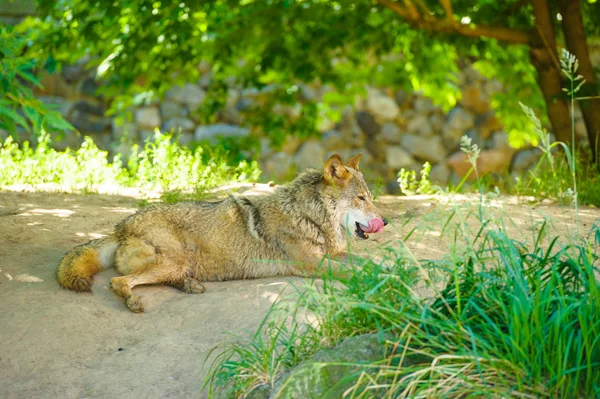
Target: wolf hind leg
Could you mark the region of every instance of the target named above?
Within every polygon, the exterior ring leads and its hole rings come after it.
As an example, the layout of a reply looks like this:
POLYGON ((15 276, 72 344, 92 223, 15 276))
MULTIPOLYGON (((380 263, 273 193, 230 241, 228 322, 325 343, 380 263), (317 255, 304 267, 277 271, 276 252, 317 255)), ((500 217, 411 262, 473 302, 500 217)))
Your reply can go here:
MULTIPOLYGON (((164 262, 160 262, 145 269, 126 276, 114 277, 111 281, 111 288, 117 295, 125 299, 129 309, 136 313, 140 313, 144 312, 144 307, 139 297, 133 293, 132 289, 136 286, 141 285, 147 285, 160 284, 173 285, 185 287, 187 281, 192 279, 185 276, 186 272, 175 262, 170 261, 164 262)), ((188 283, 187 287, 193 287, 188 283)), ((199 287, 205 288, 198 283, 199 287)))
POLYGON ((116 253, 116 260, 117 270, 127 275, 111 278, 111 287, 115 294, 125 299, 130 310, 137 313, 144 312, 144 307, 139 297, 133 293, 132 289, 138 285, 160 284, 185 286, 185 281, 188 276, 189 263, 180 261, 177 256, 168 256, 178 251, 161 249, 161 255, 157 254, 156 247, 138 238, 129 238, 116 253))
POLYGON ((170 283, 173 287, 177 288, 183 292, 191 294, 200 294, 205 292, 205 288, 197 278, 190 277, 186 277, 182 280, 177 282, 170 283))

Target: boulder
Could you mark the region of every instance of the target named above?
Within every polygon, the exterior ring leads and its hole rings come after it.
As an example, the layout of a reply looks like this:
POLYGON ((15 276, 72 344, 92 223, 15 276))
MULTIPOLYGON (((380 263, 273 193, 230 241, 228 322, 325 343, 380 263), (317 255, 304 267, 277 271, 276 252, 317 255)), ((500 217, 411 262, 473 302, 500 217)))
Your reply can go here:
POLYGON ((394 93, 394 97, 397 105, 401 108, 405 108, 409 106, 410 104, 410 97, 408 93, 404 90, 403 89, 399 89, 394 93))
POLYGON ((502 129, 503 127, 500 121, 496 117, 494 111, 490 111, 483 114, 477 116, 474 123, 476 128, 480 135, 483 139, 487 139, 494 132, 502 129))
POLYGON ((367 103, 367 108, 375 117, 384 121, 394 120, 399 114, 399 108, 395 100, 387 96, 378 90, 369 88, 368 90, 367 103))
POLYGON ((353 148, 357 148, 362 147, 363 143, 363 133, 358 123, 353 110, 351 106, 347 105, 342 112, 339 129, 343 135, 344 138, 347 145, 353 148))
POLYGON ((276 152, 270 156, 262 159, 260 162, 260 167, 263 173, 262 174, 265 178, 278 180, 288 178, 296 169, 293 164, 293 158, 284 152, 276 152))
POLYGON ((135 120, 138 127, 142 129, 153 129, 161 126, 161 119, 158 107, 154 106, 148 106, 137 109, 135 112, 135 120))
POLYGON ((381 130, 381 126, 377 122, 373 115, 368 112, 361 111, 356 114, 356 118, 358 125, 367 136, 374 136, 378 134, 381 130))
POLYGON ((418 112, 418 113, 427 115, 437 110, 438 108, 429 98, 422 96, 417 96, 413 102, 413 109, 418 112))
POLYGON ((423 136, 430 136, 434 135, 434 130, 432 125, 428 117, 424 114, 417 114, 414 118, 409 121, 407 125, 407 131, 412 134, 423 136))
POLYGON ((344 392, 350 387, 355 379, 347 377, 354 375, 357 379, 363 370, 368 370, 360 364, 366 365, 385 358, 385 341, 380 339, 376 333, 348 338, 336 347, 319 351, 309 360, 300 364, 285 374, 276 382, 270 397, 296 399, 308 399, 339 398, 344 397, 344 392))
MULTIPOLYGON (((504 148, 502 149, 494 149, 481 151, 476 163, 479 176, 489 173, 502 173, 508 170, 510 166, 512 157, 515 151, 514 149, 508 148, 504 148)), ((467 174, 471 167, 471 165, 468 160, 467 154, 461 151, 458 151, 448 158, 448 164, 452 169, 454 173, 458 178, 462 178, 467 174)), ((474 171, 469 177, 470 181, 476 181, 476 175, 474 171)))
POLYGON ((114 118, 112 121, 112 135, 113 141, 118 141, 126 139, 130 139, 134 141, 136 140, 138 136, 137 132, 137 128, 136 124, 129 122, 124 122, 119 124, 114 118))
POLYGON ((219 137, 245 137, 249 135, 250 131, 246 128, 233 125, 223 124, 215 124, 211 125, 205 125, 197 127, 194 134, 194 140, 199 141, 207 140, 212 141, 219 137))
POLYGON ((441 186, 448 184, 450 177, 451 171, 446 161, 442 161, 431 168, 430 175, 430 181, 441 186))
POLYGON ((168 120, 174 118, 187 116, 187 112, 185 108, 181 105, 173 101, 166 100, 160 103, 160 113, 163 120, 168 120))
POLYGON ((391 122, 386 122, 383 126, 381 130, 381 136, 386 142, 396 144, 400 143, 401 133, 400 128, 396 124, 391 122))
POLYGON ((539 161, 543 155, 541 150, 537 148, 532 148, 526 149, 517 152, 514 156, 511 163, 511 171, 518 172, 522 172, 530 169, 534 167, 539 161))
POLYGON ((464 108, 476 114, 486 113, 486 112, 490 111, 491 107, 488 96, 483 92, 479 86, 474 84, 467 87, 462 91, 462 95, 460 103, 464 108))
POLYGON ((298 166, 298 170, 302 171, 307 168, 311 168, 320 169, 324 166, 325 158, 325 151, 323 147, 319 141, 314 140, 310 140, 303 143, 298 151, 294 157, 294 163, 298 166))
POLYGON ((403 168, 407 168, 416 162, 409 152, 405 150, 402 146, 397 145, 395 146, 388 146, 386 149, 386 161, 387 165, 390 169, 399 170, 403 168))
POLYGON ((401 142, 403 147, 405 148, 416 158, 423 161, 427 161, 433 164, 437 163, 444 159, 446 151, 439 136, 424 137, 413 135, 403 135, 401 142))
POLYGON ((330 130, 322 135, 321 142, 325 150, 339 150, 348 146, 345 142, 343 134, 337 130, 330 130))
POLYGON ((442 129, 442 133, 446 146, 452 149, 457 149, 459 146, 461 137, 470 129, 474 127, 474 118, 472 114, 460 107, 455 107, 450 112, 442 129))
POLYGON ((166 97, 171 100, 180 104, 186 105, 190 111, 194 111, 204 100, 206 96, 205 91, 198 86, 193 84, 188 83, 183 86, 176 86, 168 91, 166 97))
POLYGON ((181 131, 182 132, 191 132, 194 128, 194 122, 189 119, 181 117, 176 117, 169 120, 163 124, 163 132, 170 132, 172 131, 176 133, 181 131))

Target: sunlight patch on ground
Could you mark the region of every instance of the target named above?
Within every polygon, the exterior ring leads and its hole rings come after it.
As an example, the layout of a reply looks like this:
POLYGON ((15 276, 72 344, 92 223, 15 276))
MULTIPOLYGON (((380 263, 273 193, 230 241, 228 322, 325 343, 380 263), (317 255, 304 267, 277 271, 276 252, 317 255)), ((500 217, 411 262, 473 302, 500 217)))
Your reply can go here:
POLYGON ((15 282, 16 281, 26 283, 34 283, 43 282, 43 280, 35 276, 34 276, 27 274, 20 274, 14 277, 15 282))
POLYGON ((64 209, 32 209, 28 211, 19 214, 16 216, 33 216, 50 215, 60 217, 69 217, 75 212, 70 210, 64 209))
POLYGON ((76 236, 81 237, 88 237, 93 239, 97 239, 102 238, 107 236, 105 234, 95 233, 90 233, 78 232, 77 231, 76 236))
POLYGON ((115 207, 101 207, 101 209, 107 210, 116 213, 134 214, 137 210, 133 208, 115 207))

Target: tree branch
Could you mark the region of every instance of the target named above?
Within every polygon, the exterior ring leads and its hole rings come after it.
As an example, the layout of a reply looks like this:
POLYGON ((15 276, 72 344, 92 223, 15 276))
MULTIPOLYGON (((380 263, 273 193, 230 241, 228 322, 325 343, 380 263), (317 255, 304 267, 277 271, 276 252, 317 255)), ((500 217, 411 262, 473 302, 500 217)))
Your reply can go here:
POLYGON ((446 19, 451 20, 449 21, 454 21, 454 16, 452 8, 452 5, 450 0, 439 0, 441 4, 445 11, 446 15, 446 19))
POLYGON ((414 5, 411 0, 404 0, 404 2, 406 5, 407 11, 409 12, 411 19, 420 19, 420 15, 418 11, 414 5))
POLYGON ((489 26, 473 24, 465 25, 444 19, 434 19, 426 20, 422 18, 414 18, 407 9, 390 0, 375 0, 381 5, 389 9, 404 19, 411 25, 430 31, 442 33, 454 33, 468 37, 484 37, 491 38, 513 44, 520 44, 529 45, 533 41, 533 37, 531 33, 526 31, 495 26, 489 26))

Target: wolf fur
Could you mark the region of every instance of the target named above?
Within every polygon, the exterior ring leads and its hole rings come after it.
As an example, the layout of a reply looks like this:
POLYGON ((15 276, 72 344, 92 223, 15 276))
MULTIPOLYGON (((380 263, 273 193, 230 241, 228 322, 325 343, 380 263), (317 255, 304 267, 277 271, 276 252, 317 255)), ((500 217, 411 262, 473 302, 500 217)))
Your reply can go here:
POLYGON ((131 291, 134 286, 146 284, 168 284, 189 293, 203 293, 204 289, 200 282, 268 277, 280 275, 314 275, 326 255, 335 256, 346 250, 348 232, 352 232, 361 238, 367 238, 366 229, 372 219, 382 217, 372 202, 372 196, 358 168, 361 154, 345 163, 335 154, 327 161, 323 172, 309 170, 301 174, 287 185, 279 187, 271 194, 253 197, 233 196, 221 201, 150 205, 120 222, 110 236, 90 242, 75 248, 62 259, 57 271, 57 277, 61 287, 80 292, 91 292, 93 274, 114 266, 122 275, 111 280, 111 289, 124 300, 133 312, 144 312, 140 299, 131 291))

